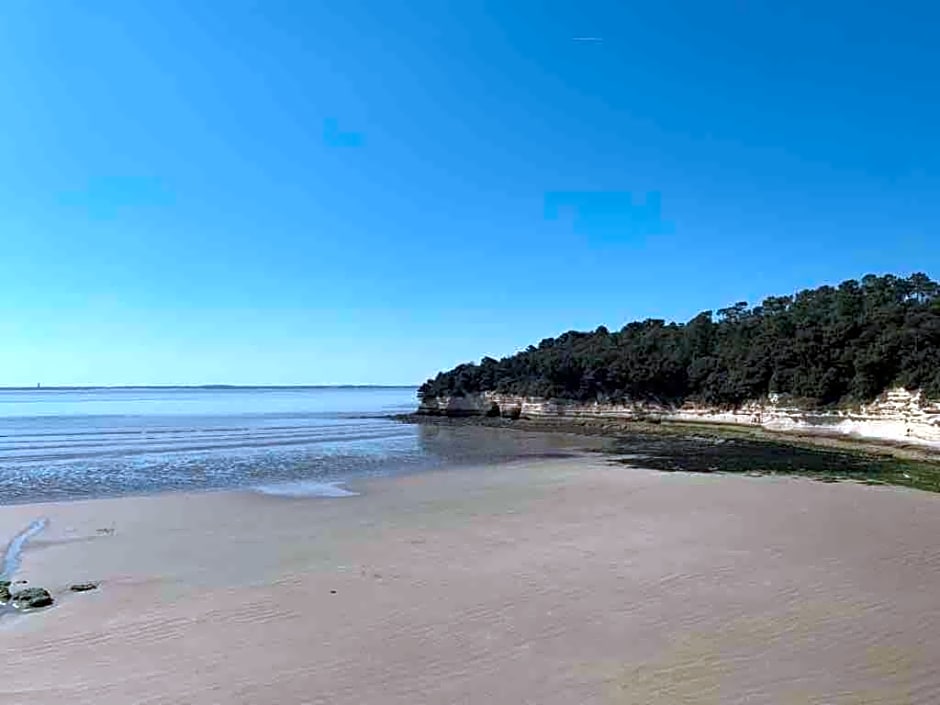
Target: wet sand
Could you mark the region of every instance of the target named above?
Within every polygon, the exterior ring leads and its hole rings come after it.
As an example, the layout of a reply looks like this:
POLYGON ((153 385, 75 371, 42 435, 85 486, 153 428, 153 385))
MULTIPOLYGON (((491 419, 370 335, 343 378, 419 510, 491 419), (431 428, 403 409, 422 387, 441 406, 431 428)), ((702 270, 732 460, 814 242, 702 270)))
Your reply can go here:
POLYGON ((599 458, 539 461, 377 480, 360 486, 361 496, 333 500, 273 497, 234 492, 0 507, 0 541, 6 541, 36 518, 47 517, 50 525, 27 544, 17 576, 51 589, 58 605, 37 614, 0 616, 0 703, 11 703, 377 704, 452 703, 759 703, 858 704, 940 703, 940 496, 901 488, 817 483, 805 480, 654 472, 615 466, 599 458), (102 581, 99 591, 68 594, 70 582, 102 581))

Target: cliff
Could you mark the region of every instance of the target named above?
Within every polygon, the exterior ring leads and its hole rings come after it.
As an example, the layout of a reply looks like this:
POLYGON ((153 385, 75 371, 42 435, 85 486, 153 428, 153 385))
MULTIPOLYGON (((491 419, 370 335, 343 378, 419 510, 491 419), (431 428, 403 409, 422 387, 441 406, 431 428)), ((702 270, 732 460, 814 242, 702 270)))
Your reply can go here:
POLYGON ((599 402, 585 403, 535 398, 486 392, 457 396, 427 398, 421 404, 417 413, 432 415, 457 416, 501 416, 511 418, 563 417, 632 420, 726 424, 759 427, 776 431, 790 431, 917 444, 940 450, 940 402, 926 400, 921 393, 898 388, 887 391, 872 403, 829 411, 811 411, 797 407, 776 396, 725 410, 689 402, 678 407, 646 402, 615 404, 599 402))

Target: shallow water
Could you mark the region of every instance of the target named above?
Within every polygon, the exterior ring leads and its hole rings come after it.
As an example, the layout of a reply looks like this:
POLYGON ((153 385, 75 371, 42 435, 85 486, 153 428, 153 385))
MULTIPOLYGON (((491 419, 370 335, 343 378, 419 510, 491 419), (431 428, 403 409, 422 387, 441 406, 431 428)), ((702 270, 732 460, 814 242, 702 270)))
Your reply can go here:
POLYGON ((48 519, 40 518, 33 521, 23 530, 11 539, 4 552, 0 566, 0 579, 12 580, 21 563, 22 553, 28 541, 45 529, 48 524, 48 519))
POLYGON ((0 504, 184 490, 254 487, 273 494, 343 496, 342 482, 361 477, 556 453, 566 442, 545 434, 502 433, 488 429, 434 429, 399 423, 386 416, 415 408, 415 388, 310 388, 140 389, 0 390, 0 504))

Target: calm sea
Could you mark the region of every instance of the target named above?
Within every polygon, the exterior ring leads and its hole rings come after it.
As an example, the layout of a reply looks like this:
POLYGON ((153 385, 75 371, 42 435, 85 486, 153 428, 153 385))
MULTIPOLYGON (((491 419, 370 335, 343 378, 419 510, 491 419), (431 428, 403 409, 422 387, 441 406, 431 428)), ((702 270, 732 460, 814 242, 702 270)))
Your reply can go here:
POLYGON ((563 449, 565 441, 545 435, 504 433, 480 428, 448 428, 402 424, 386 416, 415 409, 415 388, 176 388, 142 389, 0 390, 0 504, 197 489, 252 488, 273 494, 343 496, 343 483, 356 478, 553 454, 563 449))

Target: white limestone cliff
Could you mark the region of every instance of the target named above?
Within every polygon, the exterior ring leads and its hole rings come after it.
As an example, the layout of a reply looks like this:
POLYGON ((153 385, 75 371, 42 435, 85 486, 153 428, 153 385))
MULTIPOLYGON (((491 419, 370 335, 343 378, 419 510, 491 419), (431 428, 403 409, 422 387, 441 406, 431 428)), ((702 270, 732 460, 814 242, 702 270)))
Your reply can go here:
POLYGON ((872 402, 854 408, 820 411, 810 411, 795 406, 776 396, 760 401, 750 402, 733 409, 722 409, 689 402, 679 407, 647 402, 632 402, 617 404, 600 402, 582 403, 525 397, 487 392, 459 397, 444 397, 426 400, 420 406, 419 413, 459 416, 496 415, 531 418, 560 417, 710 423, 760 427, 770 430, 841 436, 916 444, 940 449, 940 402, 926 400, 921 393, 898 388, 888 391, 872 402))

